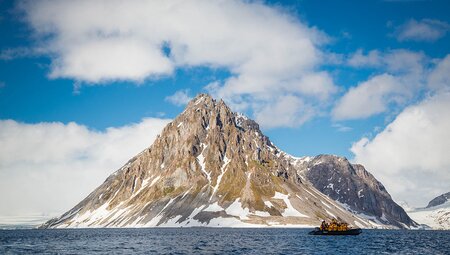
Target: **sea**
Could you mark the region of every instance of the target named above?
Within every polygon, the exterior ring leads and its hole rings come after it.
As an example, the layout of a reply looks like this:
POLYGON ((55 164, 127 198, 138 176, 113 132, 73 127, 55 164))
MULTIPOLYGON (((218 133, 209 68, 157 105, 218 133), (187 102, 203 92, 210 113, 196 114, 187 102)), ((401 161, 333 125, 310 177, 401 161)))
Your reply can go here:
POLYGON ((0 230, 0 254, 359 254, 450 254, 450 231, 412 230, 363 230, 363 233, 357 236, 313 236, 307 234, 312 229, 277 229, 199 228, 144 228, 140 229, 67 229, 45 230, 32 229, 0 230))

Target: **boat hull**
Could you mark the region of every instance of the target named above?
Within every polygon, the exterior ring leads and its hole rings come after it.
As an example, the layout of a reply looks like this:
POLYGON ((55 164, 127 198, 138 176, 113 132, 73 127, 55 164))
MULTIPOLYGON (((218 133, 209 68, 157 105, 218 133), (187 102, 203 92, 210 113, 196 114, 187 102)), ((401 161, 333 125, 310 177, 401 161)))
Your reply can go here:
POLYGON ((308 233, 311 235, 358 235, 362 233, 362 230, 359 228, 355 228, 357 229, 352 229, 344 231, 333 231, 321 230, 317 229, 310 232, 308 233))

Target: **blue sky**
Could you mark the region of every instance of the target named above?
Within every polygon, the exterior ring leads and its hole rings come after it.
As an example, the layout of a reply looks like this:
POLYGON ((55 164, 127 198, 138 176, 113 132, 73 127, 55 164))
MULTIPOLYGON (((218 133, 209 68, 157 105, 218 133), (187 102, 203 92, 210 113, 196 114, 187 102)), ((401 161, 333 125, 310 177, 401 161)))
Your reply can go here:
MULTIPOLYGON (((65 78, 53 79, 48 78, 50 60, 48 56, 30 56, 0 61, 0 79, 3 83, 0 94, 0 118, 30 123, 59 121, 65 123, 73 121, 98 130, 103 130, 108 127, 125 125, 132 122, 137 122, 144 117, 174 117, 182 111, 183 106, 176 106, 164 100, 165 97, 173 94, 180 89, 189 89, 189 96, 206 91, 202 88, 210 82, 227 76, 226 70, 222 71, 212 70, 207 67, 202 67, 176 70, 174 74, 160 79, 148 80, 141 83, 112 81, 97 87, 82 84, 77 88, 77 81, 65 78)), ((399 48, 423 52, 434 58, 441 58, 449 52, 450 37, 446 36, 432 43, 412 41, 400 42, 395 38, 393 27, 398 26, 411 19, 419 19, 428 18, 449 21, 448 13, 449 3, 444 1, 282 1, 269 1, 268 4, 281 8, 307 24, 316 27, 331 37, 332 42, 325 46, 324 50, 340 54, 346 54, 354 52, 358 49, 368 50, 377 49, 383 50, 399 48)), ((299 127, 267 129, 266 133, 278 146, 295 155, 314 155, 322 153, 329 153, 352 157, 348 147, 362 136, 373 132, 373 127, 382 127, 387 124, 383 116, 374 116, 364 120, 339 122, 354 129, 349 132, 339 132, 327 117, 318 117, 299 127)), ((2 17, 0 28, 3 38, 0 42, 0 48, 4 50, 20 47, 32 47, 34 43, 29 27, 16 12, 14 3, 9 1, 1 1, 2 17)), ((343 91, 374 74, 373 70, 357 70, 343 66, 333 66, 323 68, 335 74, 333 78, 343 91)))
MULTIPOLYGON (((182 111, 183 106, 176 106, 163 99, 181 89, 190 89, 190 96, 206 91, 202 88, 210 82, 227 76, 226 70, 222 71, 212 70, 207 67, 202 67, 177 70, 172 76, 154 80, 147 80, 141 83, 112 81, 100 86, 92 86, 81 84, 79 89, 76 80, 64 78, 48 79, 50 61, 48 56, 30 56, 0 61, 0 79, 4 85, 1 89, 0 98, 0 118, 30 123, 59 121, 66 123, 72 121, 100 130, 113 126, 122 126, 149 116, 173 118, 182 111)), ((282 8, 310 26, 316 27, 331 37, 332 42, 324 47, 324 50, 340 54, 347 54, 360 49, 367 50, 378 49, 383 50, 400 48, 423 52, 431 57, 440 58, 449 52, 450 39, 447 35, 432 43, 412 41, 400 42, 393 36, 394 30, 391 26, 398 26, 411 19, 431 18, 449 22, 448 12, 449 5, 447 1, 302 1, 271 1, 267 3, 282 8)), ((367 119, 340 123, 353 129, 349 132, 339 132, 327 117, 318 117, 299 127, 267 129, 266 133, 278 146, 295 155, 314 155, 322 153, 331 153, 352 158, 349 148, 354 141, 366 134, 372 133, 374 127, 382 127, 387 124, 383 116, 374 116, 367 119)), ((0 42, 0 48, 4 50, 20 47, 33 47, 34 43, 29 27, 16 12, 14 3, 7 1, 1 1, 2 17, 0 28, 3 38, 0 42)), ((374 74, 373 70, 355 70, 351 68, 333 65, 324 68, 335 74, 333 78, 343 91, 374 74)))
MULTIPOLYGON (((446 1, 320 1, 304 0, 300 1, 274 1, 211 3, 184 3, 183 8, 165 9, 149 18, 153 5, 138 6, 132 3, 127 8, 109 9, 94 1, 81 3, 34 1, 0 1, 0 120, 18 124, 16 137, 21 137, 20 128, 36 128, 57 123, 66 126, 72 122, 92 133, 107 135, 113 127, 121 130, 146 118, 172 119, 183 110, 186 97, 192 97, 201 92, 207 92, 218 98, 223 98, 234 109, 245 113, 260 122, 263 130, 278 147, 295 156, 325 154, 338 154, 365 164, 383 183, 405 173, 418 171, 417 176, 428 173, 421 162, 387 171, 379 170, 385 166, 375 164, 375 146, 401 114, 406 115, 411 107, 420 107, 448 92, 449 79, 444 76, 448 67, 444 59, 450 52, 450 3, 446 1), (144 19, 145 28, 127 15, 134 7, 144 19), (181 11, 192 7, 199 14, 192 17, 181 11), (125 48, 125 55, 114 55, 125 48)), ((402 188, 388 183, 396 198, 407 200, 405 194, 419 184, 416 177, 402 188)), ((433 168, 440 169, 429 182, 448 177, 448 159, 437 158, 433 168)), ((434 194, 447 191, 442 183, 422 191, 423 197, 414 203, 423 203, 427 192, 434 194)), ((98 178, 102 178, 115 169, 103 169, 98 178)), ((449 118, 444 111, 439 119, 449 118)), ((73 196, 73 201, 88 191, 73 196)), ((431 127, 439 127, 440 123, 432 123, 431 127)), ((30 144, 19 140, 24 147, 30 144)), ((110 6, 121 4, 113 1, 110 6)))

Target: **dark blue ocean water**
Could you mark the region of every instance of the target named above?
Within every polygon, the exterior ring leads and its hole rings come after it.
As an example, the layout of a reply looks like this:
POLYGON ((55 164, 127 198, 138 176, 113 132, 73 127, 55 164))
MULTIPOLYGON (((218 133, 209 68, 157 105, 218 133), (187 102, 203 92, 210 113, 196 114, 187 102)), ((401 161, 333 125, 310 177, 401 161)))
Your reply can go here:
POLYGON ((181 228, 177 229, 87 229, 53 230, 0 230, 0 254, 144 254, 286 254, 450 254, 450 231, 417 231, 395 230, 365 230, 360 236, 310 236, 307 229, 224 229, 202 228, 181 228))

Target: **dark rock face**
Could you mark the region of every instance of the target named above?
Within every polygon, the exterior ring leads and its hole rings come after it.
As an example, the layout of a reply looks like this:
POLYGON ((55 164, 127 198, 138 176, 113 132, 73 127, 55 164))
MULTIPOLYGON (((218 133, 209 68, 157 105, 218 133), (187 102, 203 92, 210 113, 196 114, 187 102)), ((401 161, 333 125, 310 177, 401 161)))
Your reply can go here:
POLYGON ((408 226, 416 226, 416 224, 406 213, 403 209, 393 201, 383 185, 378 181, 361 165, 355 164, 351 164, 346 158, 329 155, 320 155, 308 162, 305 174, 307 179, 320 191, 334 200, 347 205, 357 213, 362 213, 369 216, 375 216, 379 222, 394 225, 403 229, 404 224, 408 226))
POLYGON ((427 208, 434 207, 443 204, 449 200, 450 200, 450 192, 443 194, 431 200, 426 207, 427 208))

